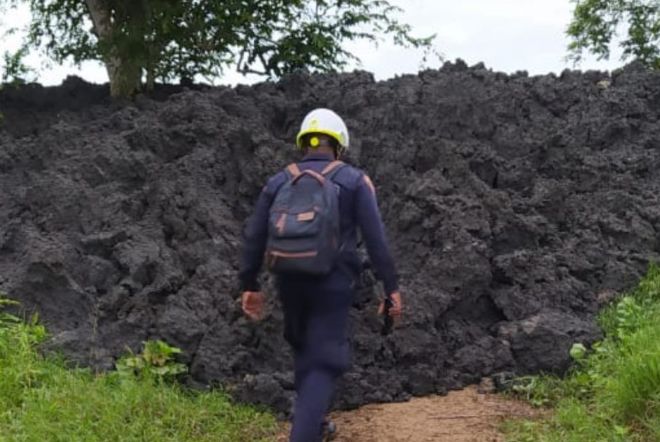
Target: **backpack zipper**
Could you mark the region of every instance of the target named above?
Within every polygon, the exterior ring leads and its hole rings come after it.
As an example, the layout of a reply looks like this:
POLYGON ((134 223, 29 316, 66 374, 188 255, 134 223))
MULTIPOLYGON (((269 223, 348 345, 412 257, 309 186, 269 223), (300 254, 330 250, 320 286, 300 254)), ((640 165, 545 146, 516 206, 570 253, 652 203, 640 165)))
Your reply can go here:
POLYGON ((272 257, 279 258, 290 258, 294 259, 307 258, 315 257, 318 255, 318 251, 298 252, 285 252, 272 250, 269 252, 272 257))

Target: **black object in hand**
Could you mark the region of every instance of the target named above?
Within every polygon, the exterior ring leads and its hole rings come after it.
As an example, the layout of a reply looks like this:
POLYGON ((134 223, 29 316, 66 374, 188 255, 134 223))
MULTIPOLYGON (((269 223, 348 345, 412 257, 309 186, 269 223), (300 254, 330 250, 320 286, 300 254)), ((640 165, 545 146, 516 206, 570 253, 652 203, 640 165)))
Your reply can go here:
POLYGON ((384 319, 383 326, 381 332, 382 335, 385 336, 390 334, 393 328, 394 320, 390 314, 390 310, 393 306, 393 301, 389 295, 386 295, 384 302, 384 312, 383 310, 384 319))

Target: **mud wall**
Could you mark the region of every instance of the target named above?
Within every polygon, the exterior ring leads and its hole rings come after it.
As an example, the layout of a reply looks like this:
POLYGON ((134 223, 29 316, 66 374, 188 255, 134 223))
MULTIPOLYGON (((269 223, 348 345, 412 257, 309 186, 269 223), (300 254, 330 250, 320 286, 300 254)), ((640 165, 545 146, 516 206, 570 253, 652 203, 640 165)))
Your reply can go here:
POLYGON ((182 348, 195 383, 224 383, 240 398, 287 410, 292 393, 289 353, 281 337, 281 313, 274 302, 267 320, 255 326, 242 317, 237 301, 236 269, 241 228, 266 178, 296 157, 291 145, 302 116, 314 106, 332 107, 347 119, 354 143, 350 161, 366 170, 374 180, 401 275, 407 307, 405 324, 391 337, 382 339, 374 312, 377 293, 368 269, 362 277, 353 311, 355 364, 336 403, 345 408, 373 401, 389 401, 456 388, 499 372, 563 371, 569 365, 568 350, 573 342, 597 339, 594 312, 617 291, 631 286, 660 252, 660 76, 633 65, 616 74, 567 72, 557 76, 504 75, 458 62, 438 70, 376 83, 368 73, 288 77, 280 82, 249 87, 164 90, 152 98, 139 97, 129 105, 108 102, 107 89, 70 78, 57 89, 34 85, 0 92, 0 189, 0 290, 22 301, 27 309, 38 310, 53 334, 51 346, 64 350, 74 361, 110 369, 116 356, 148 339, 161 338, 182 348))

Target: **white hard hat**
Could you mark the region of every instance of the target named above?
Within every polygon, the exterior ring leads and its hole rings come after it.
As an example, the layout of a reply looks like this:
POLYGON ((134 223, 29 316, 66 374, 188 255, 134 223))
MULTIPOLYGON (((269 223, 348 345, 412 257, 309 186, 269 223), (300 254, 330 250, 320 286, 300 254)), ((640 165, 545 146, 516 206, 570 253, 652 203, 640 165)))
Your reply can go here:
POLYGON ((331 110, 323 108, 319 108, 314 110, 307 114, 302 123, 301 128, 296 138, 296 143, 298 147, 302 147, 302 136, 312 133, 325 134, 335 139, 343 149, 349 149, 349 136, 347 127, 341 117, 331 110))

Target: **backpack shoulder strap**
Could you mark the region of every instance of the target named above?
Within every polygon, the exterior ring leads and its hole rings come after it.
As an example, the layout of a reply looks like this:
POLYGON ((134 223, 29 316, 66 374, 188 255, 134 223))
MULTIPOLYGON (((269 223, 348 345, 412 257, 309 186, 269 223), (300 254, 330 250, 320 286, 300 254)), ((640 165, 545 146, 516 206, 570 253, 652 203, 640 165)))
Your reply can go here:
POLYGON ((302 173, 299 167, 296 163, 293 163, 288 166, 285 170, 288 174, 289 175, 291 180, 293 180, 297 178, 302 173))
POLYGON ((347 165, 341 161, 337 160, 331 162, 322 170, 321 175, 325 177, 329 177, 330 179, 343 168, 343 167, 347 165))

